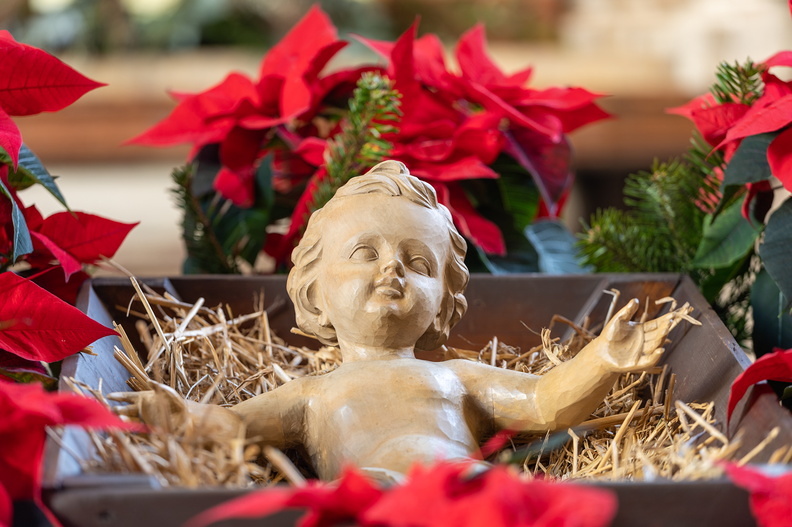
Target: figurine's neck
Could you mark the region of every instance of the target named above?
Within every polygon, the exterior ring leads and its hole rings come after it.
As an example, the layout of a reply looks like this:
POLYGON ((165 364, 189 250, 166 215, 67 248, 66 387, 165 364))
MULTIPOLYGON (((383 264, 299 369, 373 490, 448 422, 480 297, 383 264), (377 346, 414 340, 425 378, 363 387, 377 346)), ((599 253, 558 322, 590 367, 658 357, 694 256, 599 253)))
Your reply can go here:
POLYGON ((414 347, 395 348, 391 347, 384 347, 360 345, 350 343, 339 340, 339 346, 344 363, 361 361, 386 360, 408 358, 415 358, 414 351, 414 347))

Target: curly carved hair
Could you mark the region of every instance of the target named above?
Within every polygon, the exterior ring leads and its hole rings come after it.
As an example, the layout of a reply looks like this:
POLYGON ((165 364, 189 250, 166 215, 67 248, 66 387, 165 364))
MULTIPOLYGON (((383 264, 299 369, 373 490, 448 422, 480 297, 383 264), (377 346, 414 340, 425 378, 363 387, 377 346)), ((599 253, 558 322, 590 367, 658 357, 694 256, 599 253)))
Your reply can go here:
POLYGON ((350 179, 323 208, 315 212, 309 220, 301 241, 292 253, 293 267, 288 276, 287 289, 295 307, 297 325, 305 332, 315 336, 325 345, 338 345, 335 330, 314 301, 317 275, 322 255, 322 233, 324 226, 325 211, 339 204, 344 197, 373 193, 405 198, 421 206, 435 210, 445 219, 449 234, 451 250, 445 266, 444 276, 446 287, 440 310, 434 322, 416 344, 416 349, 431 350, 443 344, 447 339, 451 328, 458 322, 467 309, 467 302, 463 294, 469 279, 468 270, 464 263, 467 245, 464 239, 457 231, 447 208, 438 202, 434 189, 429 185, 411 175, 403 163, 391 160, 380 163, 363 175, 350 179))

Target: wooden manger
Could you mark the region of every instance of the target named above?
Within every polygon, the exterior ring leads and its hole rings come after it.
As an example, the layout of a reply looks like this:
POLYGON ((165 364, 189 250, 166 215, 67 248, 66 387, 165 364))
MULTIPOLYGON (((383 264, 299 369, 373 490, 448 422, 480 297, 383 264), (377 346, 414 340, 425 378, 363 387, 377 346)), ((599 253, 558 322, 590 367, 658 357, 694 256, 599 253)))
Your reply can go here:
MULTIPOLYGON (((731 446, 733 458, 759 462, 778 461, 792 442, 792 418, 769 391, 756 389, 738 409, 728 430, 725 425, 725 408, 731 381, 751 362, 686 276, 665 274, 661 275, 602 275, 552 276, 542 275, 472 276, 468 291, 469 311, 455 328, 445 350, 438 350, 426 358, 433 360, 462 355, 468 350, 496 350, 484 359, 506 363, 542 346, 541 329, 562 318, 592 328, 602 324, 610 309, 611 297, 602 291, 619 290, 622 298, 657 299, 670 296, 680 303, 689 302, 702 326, 681 325, 674 332, 663 361, 665 371, 652 390, 670 392, 658 409, 634 404, 625 415, 609 416, 617 430, 617 445, 629 435, 626 424, 648 419, 651 413, 668 413, 677 402, 713 404, 706 418, 731 446), (498 343, 507 343, 511 348, 500 354, 498 343)), ((245 492, 244 488, 206 487, 163 487, 163 479, 143 474, 111 474, 84 470, 86 464, 76 461, 95 458, 90 436, 81 431, 68 429, 62 438, 48 445, 46 482, 48 501, 65 525, 129 525, 150 524, 177 525, 204 509, 245 492)), ((691 480, 689 476, 682 482, 660 477, 653 480, 585 479, 585 483, 615 490, 620 503, 615 525, 749 525, 751 520, 746 493, 721 478, 691 480)), ((295 320, 282 276, 244 277, 206 276, 144 280, 147 287, 185 302, 184 310, 203 298, 203 306, 228 305, 228 312, 238 316, 256 311, 263 297, 268 329, 294 346, 318 347, 315 341, 290 333, 295 320)), ((126 348, 143 349, 135 319, 125 314, 136 291, 128 278, 94 279, 81 293, 80 308, 105 325, 120 324, 129 338, 126 348)), ((129 372, 113 357, 114 347, 125 348, 116 337, 99 340, 93 347, 96 356, 80 354, 65 361, 61 378, 74 380, 105 393, 128 391, 129 372)), ((266 525, 292 525, 301 512, 290 512, 268 518, 266 525)), ((619 464, 616 446, 598 464, 619 464)), ((573 326, 556 324, 554 334, 567 333, 562 339, 574 335, 573 326)), ((651 303, 645 305, 651 317, 668 307, 651 303)), ((581 470, 580 460, 576 459, 574 471, 581 470)), ((132 309, 144 311, 139 302, 132 309)))

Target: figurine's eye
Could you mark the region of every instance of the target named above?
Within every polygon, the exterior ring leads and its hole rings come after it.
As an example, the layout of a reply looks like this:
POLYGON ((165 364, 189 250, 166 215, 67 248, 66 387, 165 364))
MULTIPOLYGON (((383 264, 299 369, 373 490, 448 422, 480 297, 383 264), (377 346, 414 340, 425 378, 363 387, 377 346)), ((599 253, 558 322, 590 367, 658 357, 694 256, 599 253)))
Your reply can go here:
POLYGON ((421 256, 415 256, 410 259, 408 266, 414 271, 422 275, 431 276, 431 266, 428 260, 421 256))
POLYGON ((349 258, 352 260, 363 261, 372 261, 378 259, 378 254, 376 250, 372 247, 367 245, 357 245, 353 250, 349 258))

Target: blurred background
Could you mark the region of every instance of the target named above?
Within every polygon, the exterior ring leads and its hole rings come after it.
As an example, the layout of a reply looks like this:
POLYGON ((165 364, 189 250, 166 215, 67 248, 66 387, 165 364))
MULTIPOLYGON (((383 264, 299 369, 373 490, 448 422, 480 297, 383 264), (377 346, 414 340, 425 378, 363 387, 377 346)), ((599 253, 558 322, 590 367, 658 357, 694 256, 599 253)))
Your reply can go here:
MULTIPOLYGON (((25 141, 55 176, 71 207, 126 222, 140 222, 117 254, 118 261, 139 276, 179 274, 184 252, 180 242, 179 214, 169 192, 171 169, 185 162, 187 148, 154 149, 123 145, 162 118, 175 106, 166 91, 197 92, 217 83, 232 69, 256 76, 260 58, 315 2, 307 0, 1 0, 0 28, 10 30, 17 40, 46 49, 88 77, 107 84, 58 113, 16 119, 25 141)), ((349 32, 380 39, 394 39, 420 16, 419 33, 434 32, 450 46, 478 21, 486 26, 491 56, 507 72, 533 65, 532 87, 572 85, 609 95, 600 104, 616 118, 592 125, 570 135, 576 151, 577 182, 563 219, 573 231, 598 207, 620 205, 624 176, 649 167, 654 159, 665 159, 685 152, 692 127, 684 118, 665 114, 665 109, 684 103, 708 89, 719 61, 763 60, 775 52, 792 48, 792 25, 786 0, 725 1, 721 0, 337 0, 319 2, 345 37, 349 32)), ((24 193, 25 203, 35 203, 45 215, 60 209, 54 199, 38 187, 24 193)), ((376 60, 359 45, 352 44, 329 66, 376 60)))

